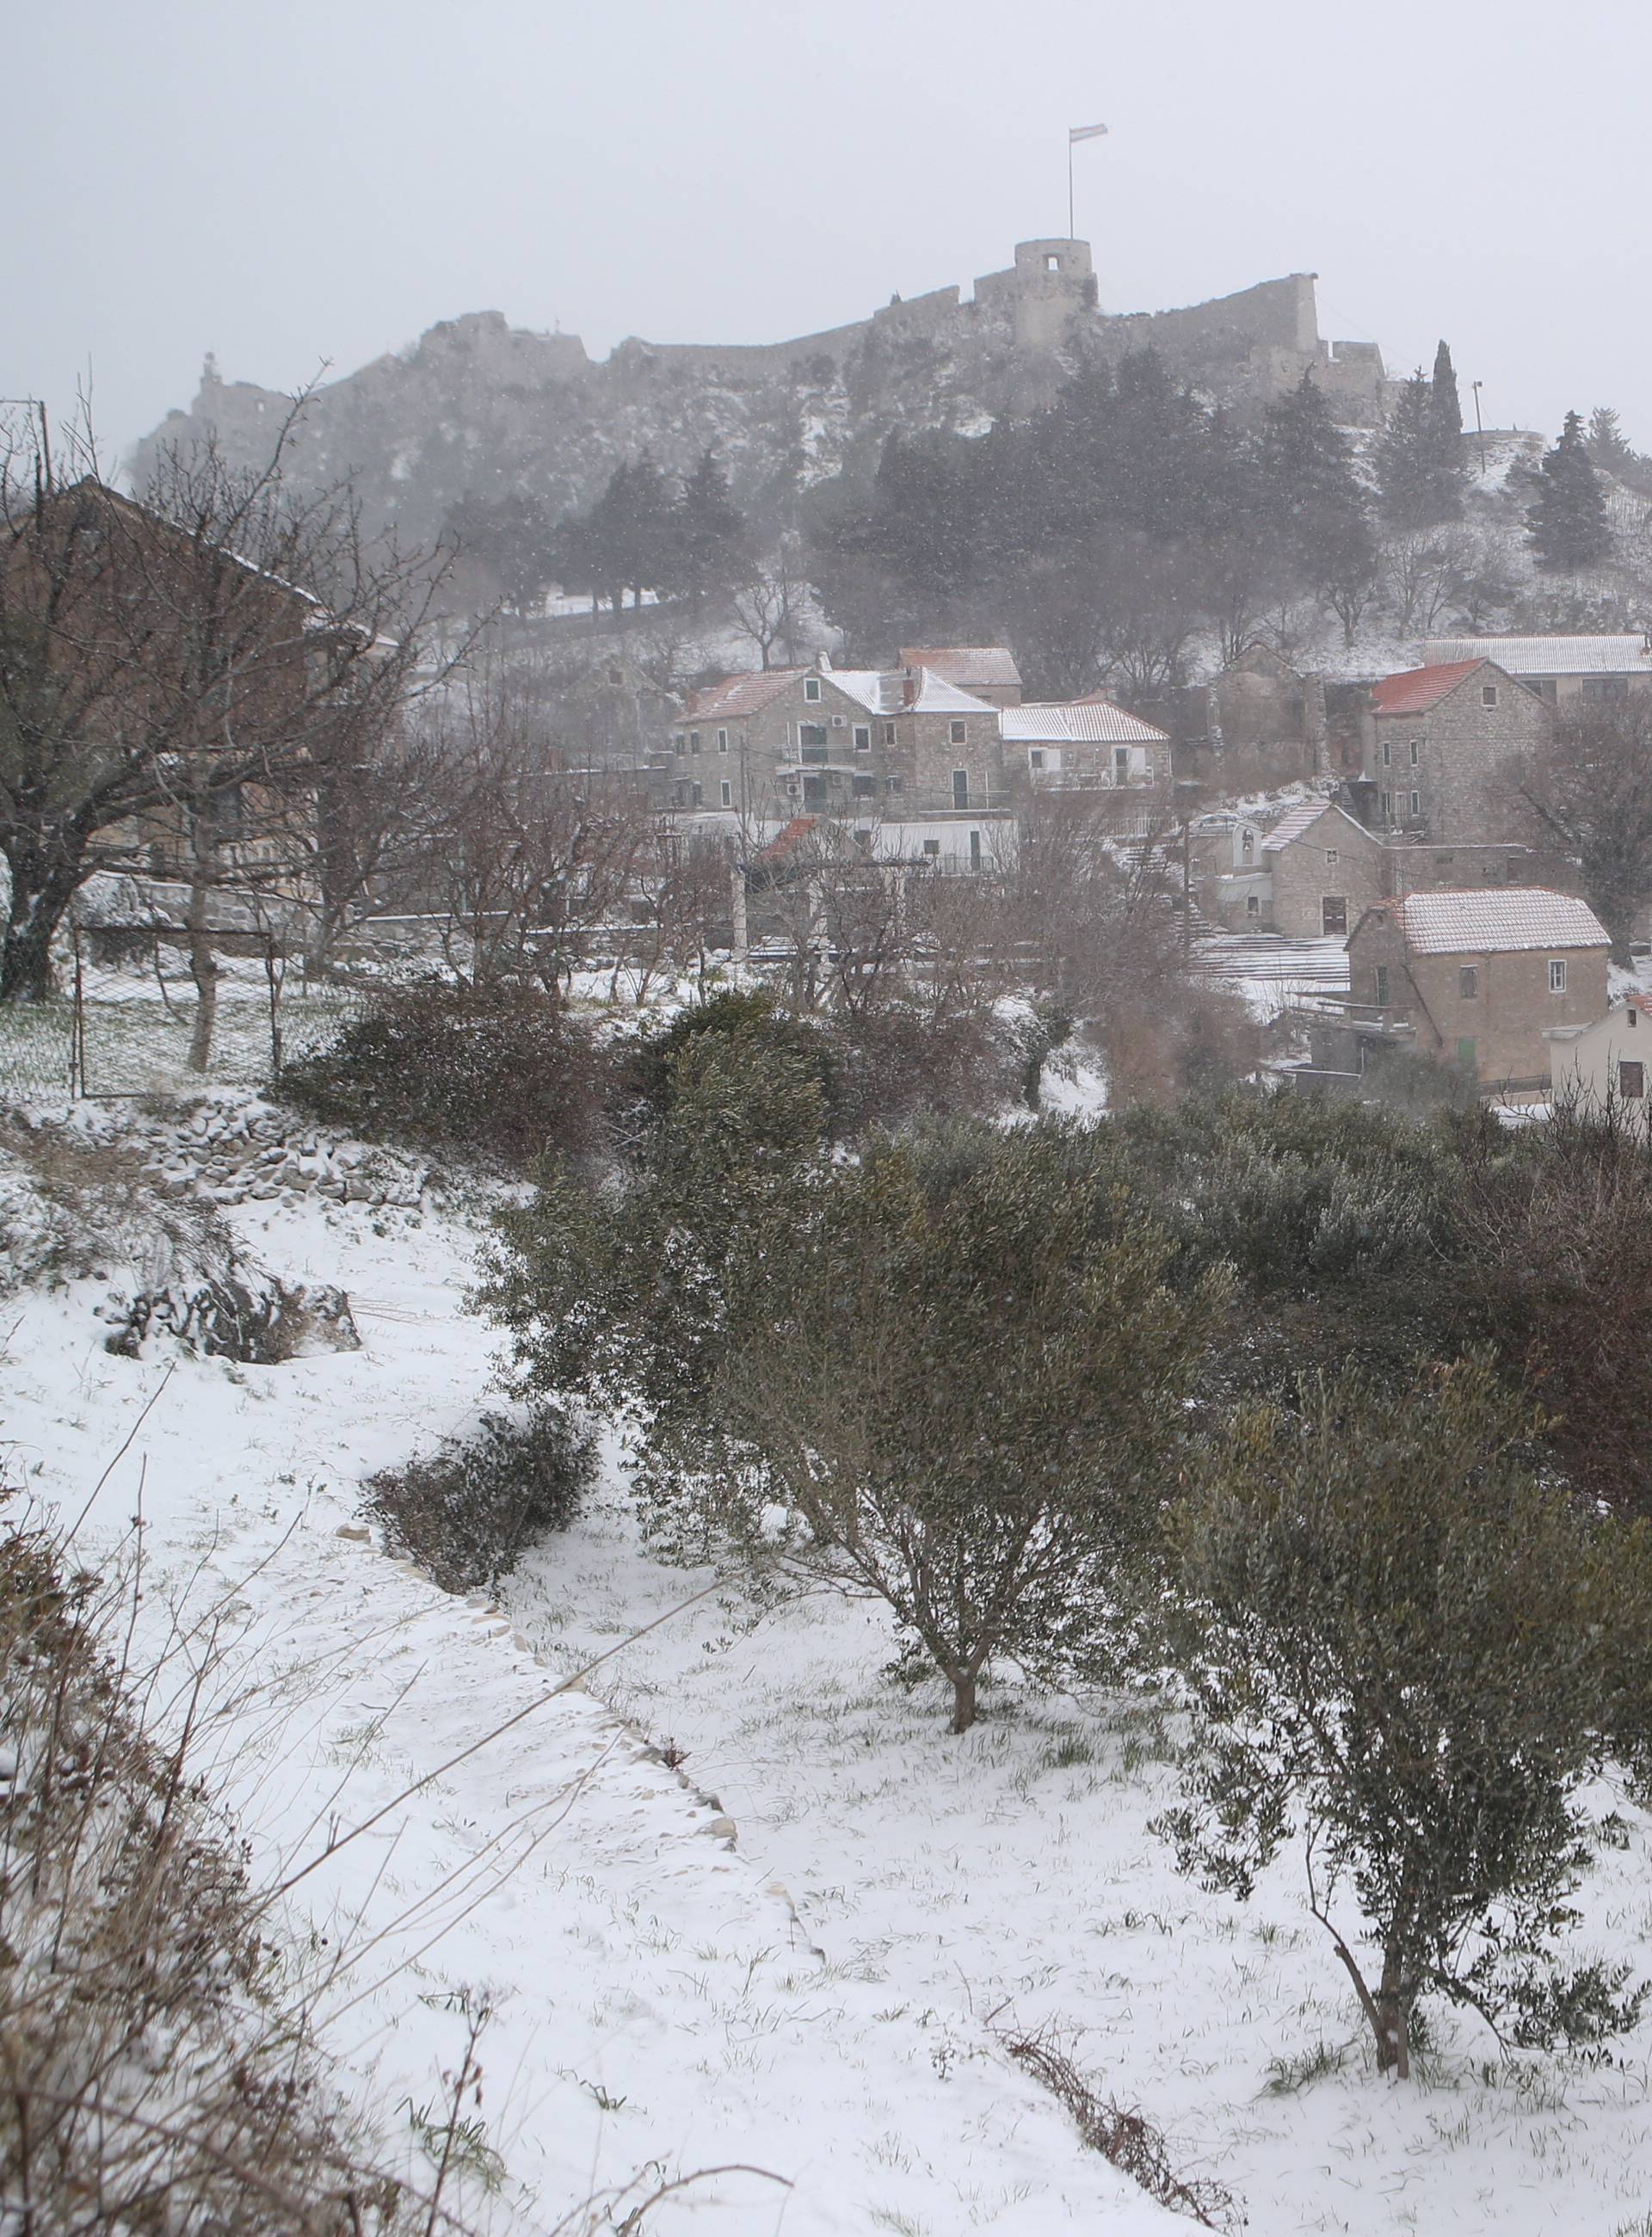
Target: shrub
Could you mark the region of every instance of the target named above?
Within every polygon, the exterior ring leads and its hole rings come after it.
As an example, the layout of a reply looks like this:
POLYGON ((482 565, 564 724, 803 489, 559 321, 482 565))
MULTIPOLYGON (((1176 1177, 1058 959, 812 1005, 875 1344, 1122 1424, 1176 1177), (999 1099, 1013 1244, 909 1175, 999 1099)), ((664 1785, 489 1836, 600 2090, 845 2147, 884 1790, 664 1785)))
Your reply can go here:
POLYGON ((1172 1524, 1182 1598, 1175 1645, 1203 1726, 1188 1803, 1164 1819, 1184 1868, 1245 1899, 1261 1871, 1286 1844, 1303 1850, 1310 1910, 1325 1929, 1371 2027, 1379 2069, 1407 2077, 1417 2003, 1431 1995, 1476 2010, 1512 2042, 1595 2042, 1633 2023, 1644 1996, 1622 1965, 1589 1962, 1563 1970, 1555 1945, 1577 1918, 1568 1900, 1600 1834, 1586 1800, 1649 1622, 1647 1548, 1640 1535, 1595 1526, 1529 1466, 1539 1420, 1480 1356, 1418 1371, 1398 1401, 1354 1373, 1304 1386, 1296 1409, 1248 1409, 1189 1468, 1190 1491, 1172 1524), (1375 1963, 1361 1963, 1358 1940, 1376 1944, 1375 1963))
POLYGON ((575 1155, 593 1145, 598 1128, 598 1059, 590 1036, 557 1004, 527 991, 494 992, 433 983, 375 996, 367 1013, 345 1026, 327 1048, 283 1070, 281 1095, 328 1125, 372 1138, 404 1140, 426 1147, 455 1146, 493 1154, 519 1168, 549 1148, 575 1155))
POLYGON ((754 1062, 770 1055, 788 1060, 815 1083, 824 1112, 832 1112, 839 1098, 834 1050, 823 1028, 781 1012, 771 994, 763 990, 722 989, 684 1008, 660 1031, 638 1041, 625 1061, 617 1084, 622 1131, 631 1137, 671 1119, 682 1074, 676 1061, 688 1050, 706 1040, 724 1041, 743 1051, 754 1062))
POLYGON ((522 1421, 486 1414, 469 1438, 448 1440, 434 1452, 368 1477, 363 1486, 363 1511, 381 1527, 390 1549, 415 1560, 443 1590, 458 1593, 496 1585, 535 1541, 568 1525, 595 1471, 594 1438, 558 1409, 541 1405, 522 1421))

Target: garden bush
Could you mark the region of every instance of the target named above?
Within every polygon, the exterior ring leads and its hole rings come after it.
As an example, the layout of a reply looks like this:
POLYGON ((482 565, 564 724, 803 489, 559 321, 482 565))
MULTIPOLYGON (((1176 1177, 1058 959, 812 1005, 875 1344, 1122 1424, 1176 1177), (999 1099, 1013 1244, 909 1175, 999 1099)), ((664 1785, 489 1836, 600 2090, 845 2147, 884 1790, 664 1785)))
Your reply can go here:
POLYGON ((387 1547, 418 1562, 442 1589, 455 1593, 496 1585, 534 1541, 568 1525, 595 1471, 596 1446, 591 1433, 559 1408, 541 1405, 522 1420, 486 1414, 469 1438, 447 1440, 434 1451, 365 1480, 363 1511, 383 1529, 387 1547))
POLYGON ((282 1071, 281 1095, 327 1125, 373 1138, 483 1151, 522 1167, 548 1149, 575 1155, 592 1146, 598 1135, 599 1060, 590 1035, 560 1006, 530 991, 488 992, 433 983, 376 995, 367 1012, 345 1026, 327 1047, 282 1071))

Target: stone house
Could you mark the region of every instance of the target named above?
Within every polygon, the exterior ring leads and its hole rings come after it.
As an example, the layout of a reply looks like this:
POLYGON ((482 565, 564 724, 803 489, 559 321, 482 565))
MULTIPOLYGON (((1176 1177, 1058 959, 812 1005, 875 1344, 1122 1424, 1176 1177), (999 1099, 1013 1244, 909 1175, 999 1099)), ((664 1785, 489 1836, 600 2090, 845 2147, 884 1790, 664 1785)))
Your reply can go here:
POLYGON ((999 716, 1006 767, 1019 781, 1023 776, 1034 789, 1098 789, 1167 786, 1171 774, 1171 739, 1162 729, 1122 709, 1101 693, 1069 702, 1026 703, 1003 709, 999 716))
POLYGON ((898 657, 900 666, 910 676, 922 669, 988 703, 1001 707, 1018 705, 1022 698, 1022 681, 1012 652, 1005 646, 950 646, 901 649, 898 657))
POLYGON ((1348 940, 1351 1026, 1366 1012, 1371 1030, 1443 1059, 1471 1066, 1483 1085, 1529 1092, 1547 1092, 1550 1077, 1549 1031, 1589 1024, 1607 1007, 1608 934, 1582 900, 1540 888, 1444 890, 1385 899, 1365 912, 1348 940))
POLYGON ((1556 709, 1573 712, 1585 706, 1616 702, 1652 684, 1652 630, 1620 634, 1444 638, 1427 641, 1424 649, 1424 663, 1432 665, 1478 658, 1489 659, 1556 709))
POLYGON ((1371 789, 1377 826, 1388 834, 1437 845, 1507 841, 1523 822, 1513 795, 1514 775, 1523 759, 1550 743, 1553 719, 1548 708, 1494 662, 1477 657, 1391 675, 1372 688, 1366 729, 1364 774, 1371 789))
POLYGON ((1004 805, 1006 785, 999 709, 923 667, 885 671, 837 669, 823 659, 809 667, 731 677, 694 696, 672 731, 671 759, 675 778, 674 806, 782 819, 802 811, 840 814, 980 812, 1004 805))
POLYGON ((1602 1016, 1586 1025, 1550 1027, 1546 1033, 1550 1046, 1551 1091, 1556 1096, 1574 1095, 1598 1109, 1616 1101, 1643 1112, 1647 1106, 1649 1074, 1652 1074, 1652 996, 1635 991, 1612 1003, 1602 1016))

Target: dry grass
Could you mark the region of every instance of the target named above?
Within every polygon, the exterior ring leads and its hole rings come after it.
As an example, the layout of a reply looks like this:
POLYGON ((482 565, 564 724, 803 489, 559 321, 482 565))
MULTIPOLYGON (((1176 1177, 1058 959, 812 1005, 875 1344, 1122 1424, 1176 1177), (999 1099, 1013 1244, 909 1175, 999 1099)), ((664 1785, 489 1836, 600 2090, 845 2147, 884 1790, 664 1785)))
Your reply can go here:
POLYGON ((373 2165, 354 2124, 334 2095, 244 1858, 187 1765, 206 1674, 198 1663, 179 1689, 157 1669, 139 1673, 111 1656, 103 1641, 131 1632, 126 1591, 70 1569, 49 1534, 13 1525, 0 1545, 0 2168, 7 2227, 25 2237, 53 2233, 236 2231, 279 2237, 358 2237, 455 2227, 440 2204, 373 2165), (164 1739, 155 1737, 154 1705, 167 1693, 164 1739))
POLYGON ((1243 2226, 1244 2218, 1232 2194, 1215 2181, 1187 2178, 1176 2172, 1164 2134, 1138 2108, 1121 2107, 1115 2100, 1102 2095, 1080 2071, 1054 2031, 1047 2029, 1030 2034, 1011 2028, 993 2029, 1004 2050, 1055 2097, 1074 2119, 1085 2146, 1098 2152, 1160 2203, 1209 2229, 1229 2230, 1243 2226))

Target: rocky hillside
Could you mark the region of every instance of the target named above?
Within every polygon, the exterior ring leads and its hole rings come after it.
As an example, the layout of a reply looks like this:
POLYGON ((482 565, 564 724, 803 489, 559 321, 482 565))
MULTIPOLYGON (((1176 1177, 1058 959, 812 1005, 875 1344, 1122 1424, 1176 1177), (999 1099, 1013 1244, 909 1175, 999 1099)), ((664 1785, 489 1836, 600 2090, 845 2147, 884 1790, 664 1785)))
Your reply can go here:
MULTIPOLYGON (((870 466, 892 428, 975 429, 1037 408, 1081 360, 1153 345, 1208 392, 1242 410, 1292 386, 1310 366, 1336 397, 1339 419, 1368 426, 1379 415, 1385 381, 1375 346, 1320 340, 1310 277, 1294 274, 1192 309, 1121 317, 1100 309, 1087 243, 1055 241, 1019 244, 1012 268, 978 279, 968 299, 955 287, 888 306, 854 325, 773 345, 728 346, 623 342, 605 361, 591 360, 577 337, 513 329, 498 312, 476 313, 434 326, 414 345, 318 389, 307 406, 292 453, 302 479, 317 485, 351 475, 374 525, 394 524, 410 541, 428 542, 458 499, 529 491, 555 512, 588 501, 618 461, 648 448, 668 468, 686 468, 709 444, 719 447, 742 504, 766 526, 779 522, 794 490, 825 474, 870 466)), ((224 382, 209 359, 193 406, 171 414, 138 449, 133 470, 141 481, 159 445, 215 431, 234 461, 266 459, 288 399, 249 382, 224 382)))

